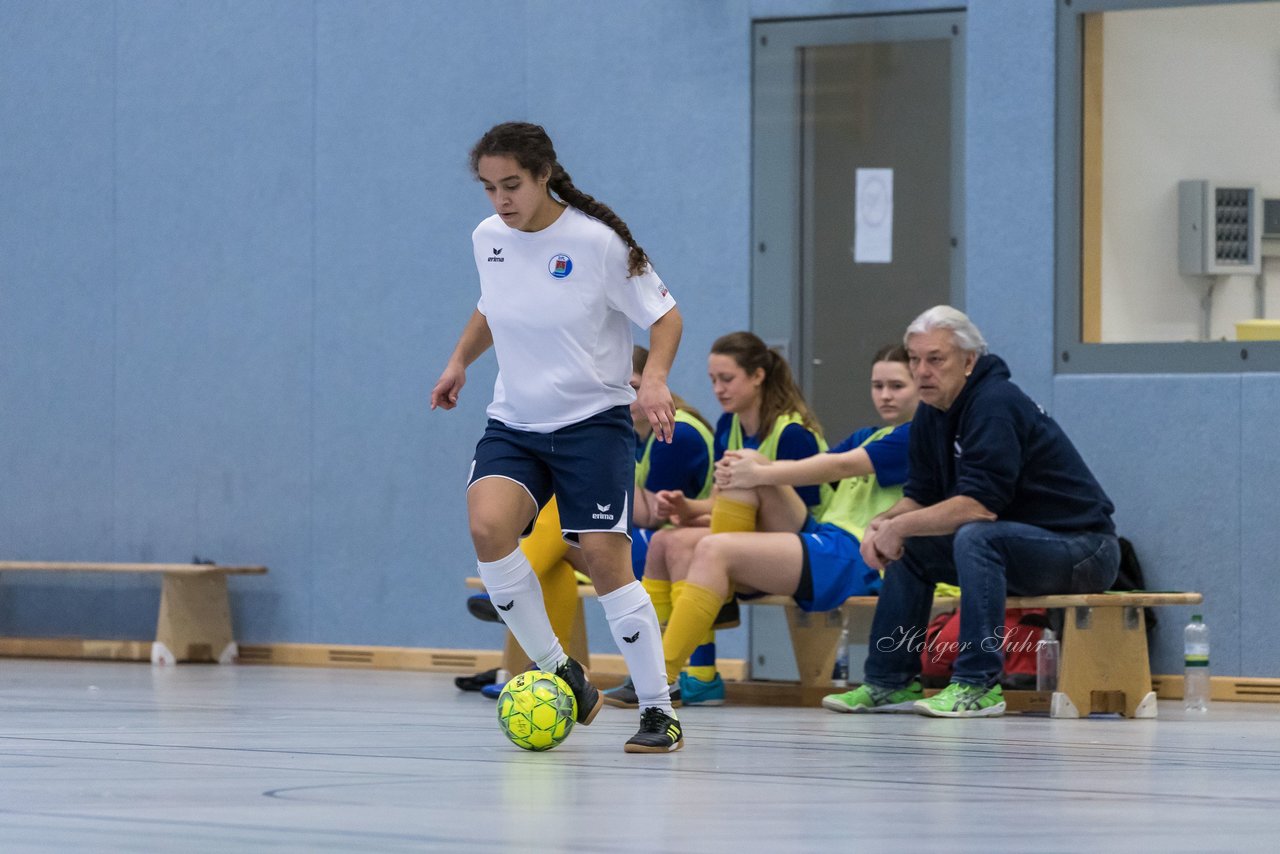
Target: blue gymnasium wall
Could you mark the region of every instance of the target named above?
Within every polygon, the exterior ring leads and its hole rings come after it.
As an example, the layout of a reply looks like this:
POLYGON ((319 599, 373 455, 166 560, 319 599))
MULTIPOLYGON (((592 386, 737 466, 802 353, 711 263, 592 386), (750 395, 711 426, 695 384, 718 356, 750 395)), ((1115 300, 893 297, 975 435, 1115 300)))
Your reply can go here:
MULTIPOLYGON (((0 0, 0 326, 7 346, 0 360, 0 539, 6 559, 218 560, 269 564, 269 577, 233 580, 233 606, 241 641, 492 648, 498 635, 461 612, 461 579, 473 564, 459 495, 495 370, 490 356, 474 366, 460 411, 428 414, 425 399, 477 295, 467 236, 487 205, 465 170, 466 147, 491 123, 516 116, 546 124, 575 180, 626 217, 680 300, 688 326, 672 384, 710 412, 702 355, 716 334, 748 324, 750 29, 752 18, 967 8, 966 151, 967 306, 1024 387, 1062 420, 1117 502, 1121 531, 1136 541, 1152 587, 1205 589, 1217 673, 1276 676, 1277 638, 1266 630, 1276 597, 1279 378, 1267 375, 1055 377, 1053 370, 1054 4, 1049 0, 826 0, 613 3, 561 2, 132 2, 0 0)), ((156 589, 140 580, 10 575, 1 580, 0 633, 144 638, 153 628, 156 589)), ((1183 612, 1166 608, 1156 647, 1156 671, 1176 673, 1183 612)), ((722 655, 743 656, 745 632, 721 635, 722 655)), ((608 650, 597 614, 591 631, 601 652, 608 650)))

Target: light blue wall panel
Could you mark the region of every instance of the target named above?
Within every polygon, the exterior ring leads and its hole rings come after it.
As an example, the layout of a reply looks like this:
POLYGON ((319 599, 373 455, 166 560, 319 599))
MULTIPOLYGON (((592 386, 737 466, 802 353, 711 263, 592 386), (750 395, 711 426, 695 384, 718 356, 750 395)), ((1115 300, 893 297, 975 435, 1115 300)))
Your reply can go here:
MULTIPOLYGON (((243 641, 494 647, 500 634, 465 615, 461 578, 473 570, 461 489, 495 373, 491 356, 473 366, 459 411, 427 413, 427 395, 478 295, 468 236, 489 208, 466 168, 466 149, 490 124, 513 117, 546 123, 578 185, 614 206, 630 224, 680 301, 688 326, 672 385, 713 414, 704 354, 714 336, 747 323, 751 18, 933 10, 961 5, 910 0, 611 4, 607 15, 582 0, 525 4, 310 0, 142 3, 0 2, 0 323, 11 355, 0 361, 1 532, 8 557, 262 560, 272 575, 233 581, 235 613, 243 641)), ((1053 4, 1050 0, 972 0, 968 5, 965 151, 967 306, 1026 390, 1054 410, 1116 501, 1121 532, 1135 541, 1153 586, 1204 590, 1217 672, 1275 676, 1276 645, 1265 628, 1276 592, 1277 377, 1052 376, 1053 4)), ((148 581, 5 578, 0 631, 146 637, 152 626, 157 590, 148 581)), ((1156 670, 1178 672, 1184 609, 1166 609, 1156 645, 1156 670)), ((597 651, 612 652, 597 605, 589 617, 597 651)), ((722 654, 742 656, 745 632, 721 636, 722 654)))
MULTIPOLYGON (((4 559, 93 559, 112 547, 113 370, 113 216, 112 171, 113 14, 110 5, 92 2, 38 3, 0 3, 0 338, 5 343, 0 366, 0 537, 4 559)), ((84 586, 85 577, 54 581, 46 577, 7 574, 0 582, 0 632, 30 634, 46 631, 67 610, 91 614, 112 606, 112 599, 84 586)))
POLYGON ((1200 375, 1118 375, 1096 376, 1063 375, 1056 380, 1057 417, 1115 503, 1118 533, 1134 542, 1149 590, 1198 590, 1206 596, 1204 606, 1160 608, 1153 647, 1153 671, 1159 673, 1182 673, 1182 630, 1193 611, 1204 613, 1206 621, 1223 629, 1212 639, 1216 672, 1234 674, 1242 672, 1241 634, 1234 629, 1240 594, 1241 494, 1241 378, 1200 375))
POLYGON ((272 566, 273 575, 248 581, 255 593, 242 611, 246 639, 261 635, 254 621, 269 620, 273 637, 293 636, 308 625, 294 597, 308 566, 310 484, 313 23, 309 3, 209 2, 119 4, 117 116, 117 234, 116 559, 187 560, 196 555, 221 562, 261 562, 272 566))
POLYGON ((1048 409, 1053 410, 1054 142, 1054 12, 1053 0, 971 0, 967 12, 966 131, 966 308, 996 352, 1010 364, 1015 382, 1048 409))
MULTIPOLYGON (((1218 654, 1219 638, 1230 638, 1238 632, 1241 651, 1240 676, 1280 677, 1280 632, 1275 631, 1275 616, 1280 605, 1280 375, 1244 375, 1242 379, 1241 434, 1241 486, 1239 496, 1241 531, 1239 586, 1235 600, 1208 606, 1211 614, 1212 665, 1218 674, 1231 674, 1218 654)), ((1213 538, 1211 529, 1205 533, 1213 538)))
POLYGON ((458 410, 428 412, 429 394, 479 296, 470 232, 492 209, 468 169, 468 151, 483 131, 498 121, 524 116, 524 41, 492 25, 499 12, 489 4, 449 4, 448 12, 416 1, 368 6, 334 1, 318 5, 316 199, 315 435, 315 548, 310 585, 315 617, 309 635, 316 639, 402 645, 493 646, 496 632, 465 615, 463 577, 476 571, 465 518, 464 489, 472 448, 481 434, 494 376, 494 358, 485 355, 470 371, 458 410))
POLYGON ((950 3, 938 0, 750 0, 751 17, 756 18, 787 18, 849 15, 889 14, 963 7, 966 0, 958 0, 950 3))

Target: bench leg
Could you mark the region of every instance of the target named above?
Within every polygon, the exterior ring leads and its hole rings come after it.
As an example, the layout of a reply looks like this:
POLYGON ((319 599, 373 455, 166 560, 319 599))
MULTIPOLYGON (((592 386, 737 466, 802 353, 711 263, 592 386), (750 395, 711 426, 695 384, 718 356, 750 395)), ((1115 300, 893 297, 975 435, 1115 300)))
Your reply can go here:
POLYGON ((843 626, 842 609, 823 612, 806 612, 794 605, 786 605, 785 610, 801 687, 830 686, 840 637, 843 626))
POLYGON ((152 664, 173 664, 179 661, 215 661, 222 664, 235 662, 239 650, 233 640, 226 577, 223 573, 211 572, 196 575, 173 573, 164 573, 156 639, 152 647, 152 664))
POLYGON ((1074 717, 1095 712, 1118 712, 1128 717, 1155 717, 1155 704, 1153 698, 1143 611, 1136 607, 1076 607, 1066 609, 1058 690, 1062 697, 1055 695, 1051 710, 1052 717, 1074 717))
MULTIPOLYGON (((576 607, 572 633, 565 646, 565 652, 580 663, 587 670, 590 666, 590 659, 586 634, 583 601, 579 597, 576 607)), ((515 639, 511 632, 507 630, 501 668, 514 675, 525 671, 531 659, 515 639)))

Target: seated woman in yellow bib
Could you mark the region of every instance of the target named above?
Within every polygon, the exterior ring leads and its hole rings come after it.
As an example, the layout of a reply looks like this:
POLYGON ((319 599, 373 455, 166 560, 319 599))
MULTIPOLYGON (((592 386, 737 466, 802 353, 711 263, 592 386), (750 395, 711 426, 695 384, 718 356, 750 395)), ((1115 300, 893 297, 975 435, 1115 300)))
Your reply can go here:
MULTIPOLYGON (((892 345, 876 353, 871 372, 871 396, 883 424, 858 430, 828 452, 800 460, 774 461, 754 450, 727 451, 716 467, 717 494, 756 509, 758 532, 713 534, 698 542, 684 576, 684 590, 671 612, 664 634, 664 655, 669 680, 674 681, 684 661, 714 621, 728 593, 791 595, 801 609, 818 612, 836 609, 849 597, 879 591, 881 575, 865 563, 858 547, 868 522, 900 499, 907 475, 909 426, 918 404, 918 392, 907 365, 907 355, 902 345, 892 345), (796 486, 838 481, 833 497, 820 509, 811 513, 797 493, 796 486)), ((690 681, 687 677, 679 679, 681 700, 690 681)))
MULTIPOLYGON (((801 460, 826 449, 817 420, 808 407, 785 359, 751 332, 733 332, 714 341, 707 362, 714 392, 724 411, 715 430, 715 454, 717 461, 733 451, 754 450, 769 460, 801 460)), ((720 493, 703 500, 691 500, 682 493, 657 492, 657 514, 678 527, 661 529, 653 535, 642 581, 651 596, 661 624, 683 595, 685 572, 698 544, 712 534, 756 530, 756 507, 720 493)), ((710 623, 690 651, 688 672, 681 675, 681 699, 686 705, 723 703, 724 686, 715 668, 714 631, 710 623)), ((791 491, 803 507, 819 510, 831 495, 831 487, 814 485, 791 491)), ((630 708, 638 702, 632 686, 625 684, 603 693, 606 704, 630 708)), ((731 604, 716 626, 729 627, 738 624, 731 604)))

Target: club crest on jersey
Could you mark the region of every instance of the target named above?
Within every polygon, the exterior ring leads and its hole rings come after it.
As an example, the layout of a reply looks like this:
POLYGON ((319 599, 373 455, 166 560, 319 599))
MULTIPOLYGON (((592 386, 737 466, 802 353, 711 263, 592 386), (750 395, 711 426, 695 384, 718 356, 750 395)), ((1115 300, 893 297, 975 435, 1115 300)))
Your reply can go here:
POLYGON ((549 266, 549 271, 552 276, 559 279, 563 279, 569 276, 573 268, 573 263, 570 257, 565 254, 556 254, 550 259, 549 266))

